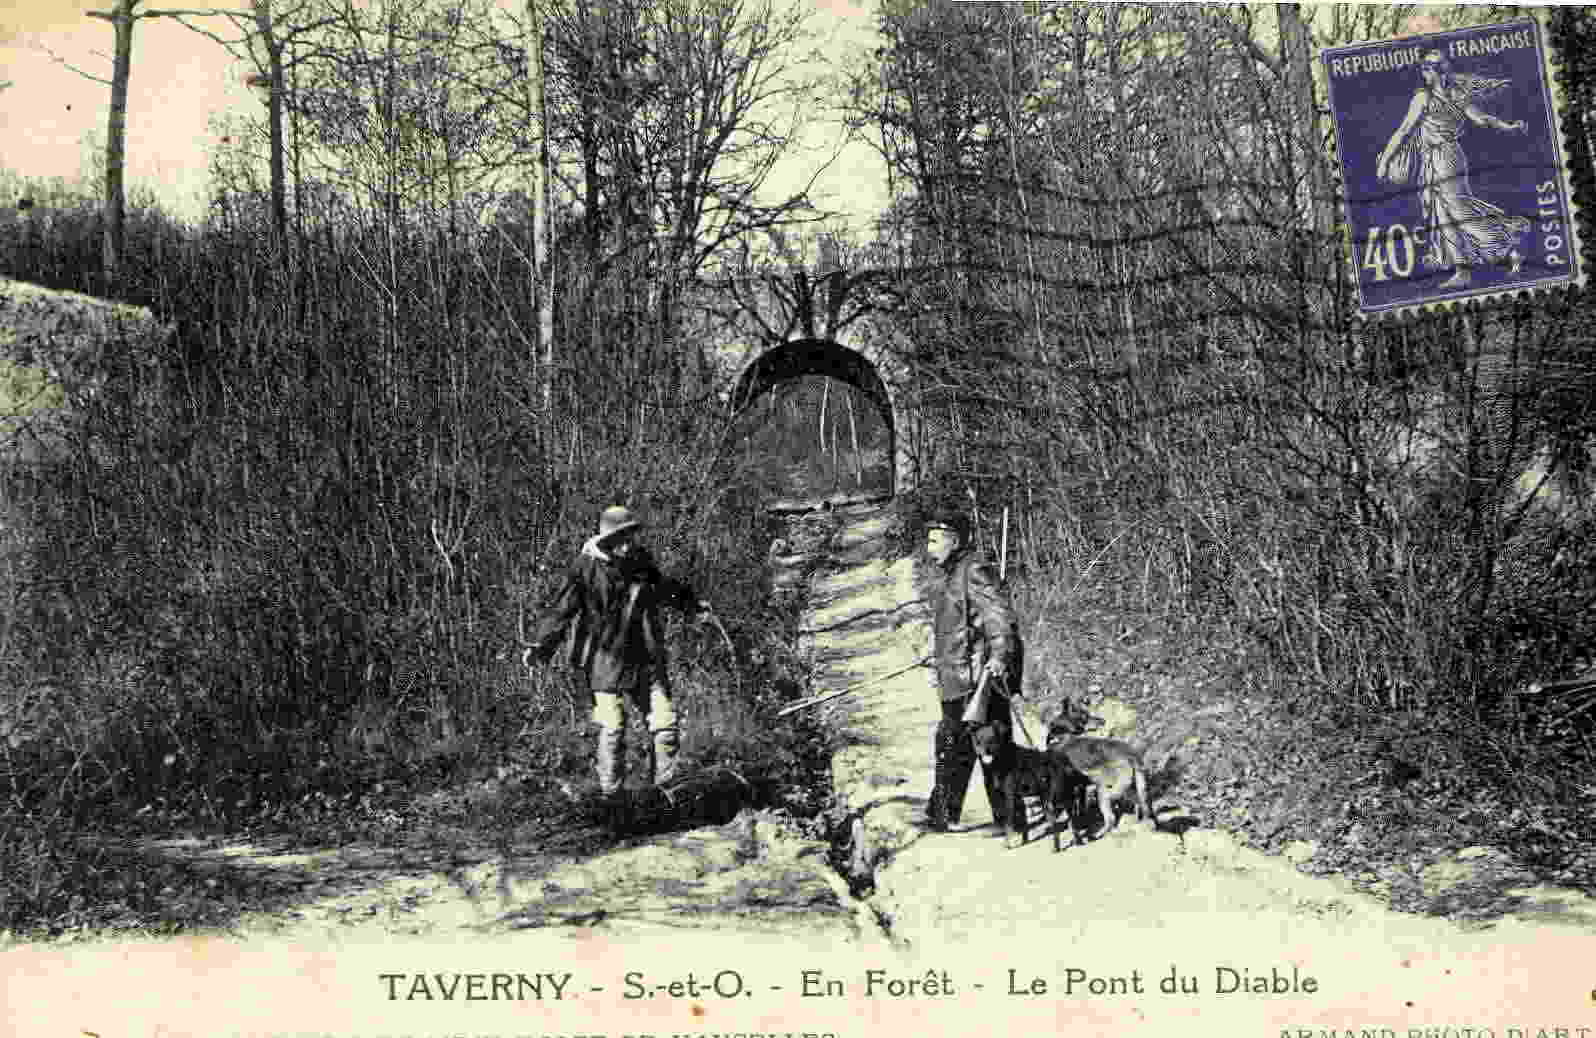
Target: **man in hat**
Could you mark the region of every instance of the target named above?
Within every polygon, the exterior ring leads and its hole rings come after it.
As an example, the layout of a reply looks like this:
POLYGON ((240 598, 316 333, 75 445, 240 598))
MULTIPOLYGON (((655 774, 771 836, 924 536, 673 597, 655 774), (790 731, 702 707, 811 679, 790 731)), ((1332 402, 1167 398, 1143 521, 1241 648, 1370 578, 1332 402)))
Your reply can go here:
POLYGON ((669 605, 691 617, 711 610, 687 585, 662 576, 648 550, 635 539, 642 524, 628 509, 616 505, 601 513, 598 532, 585 542, 569 569, 560 590, 541 615, 522 659, 548 661, 568 635, 568 663, 584 678, 594 698, 593 718, 598 727, 596 769, 601 793, 607 796, 620 791, 625 771, 624 732, 629 710, 641 711, 652 735, 650 781, 662 785, 672 779, 681 738, 669 686, 661 607, 669 605))
MULTIPOLYGON (((1003 721, 1005 731, 1012 732, 1011 698, 1022 688, 1023 652, 1014 610, 990 563, 968 547, 968 532, 961 517, 944 514, 926 524, 926 552, 936 565, 940 582, 934 594, 933 649, 942 710, 933 741, 934 785, 925 815, 927 828, 944 832, 958 822, 976 757, 966 722, 1003 721)), ((1002 833, 1006 801, 984 767, 983 779, 994 822, 1002 833)))

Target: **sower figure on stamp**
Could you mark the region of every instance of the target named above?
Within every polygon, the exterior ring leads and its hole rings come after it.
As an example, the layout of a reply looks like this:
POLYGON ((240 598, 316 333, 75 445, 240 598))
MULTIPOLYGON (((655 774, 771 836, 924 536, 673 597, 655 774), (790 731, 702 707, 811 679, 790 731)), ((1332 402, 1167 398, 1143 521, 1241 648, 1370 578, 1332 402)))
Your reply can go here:
POLYGON ((1442 289, 1468 286, 1472 268, 1506 262, 1514 275, 1521 269, 1522 256, 1519 250, 1523 236, 1533 228, 1531 222, 1475 195, 1470 180, 1468 162, 1460 143, 1464 123, 1511 133, 1527 134, 1528 124, 1523 120, 1509 121, 1484 113, 1475 102, 1511 84, 1510 79, 1458 74, 1442 50, 1431 50, 1424 55, 1420 67, 1421 84, 1411 99, 1407 113, 1376 159, 1377 176, 1396 184, 1416 184, 1429 239, 1423 263, 1433 269, 1454 268, 1454 275, 1439 285, 1442 289))
MULTIPOLYGON (((966 721, 1002 720, 1006 731, 1013 731, 1010 698, 1022 688, 1023 652, 1013 609, 990 563, 969 549, 967 531, 958 516, 942 515, 927 524, 927 553, 940 570, 940 583, 934 591, 933 650, 942 710, 933 738, 934 782, 925 822, 931 830, 946 831, 958 822, 976 757, 966 721), (984 703, 984 716, 968 718, 973 700, 984 703), (983 695, 977 696, 983 673, 987 677, 983 695)), ((983 767, 983 781, 997 831, 1002 834, 1006 799, 983 767)))
POLYGON ((568 663, 585 681, 594 698, 593 721, 598 725, 596 768, 600 792, 608 797, 620 791, 625 773, 624 731, 629 711, 641 711, 651 734, 650 783, 663 785, 672 779, 681 738, 669 684, 661 606, 672 606, 690 617, 711 610, 686 584, 663 577, 647 549, 635 539, 641 523, 628 509, 616 506, 603 511, 597 534, 586 541, 565 575, 564 583, 538 620, 522 660, 549 661, 564 639, 568 647, 568 663))

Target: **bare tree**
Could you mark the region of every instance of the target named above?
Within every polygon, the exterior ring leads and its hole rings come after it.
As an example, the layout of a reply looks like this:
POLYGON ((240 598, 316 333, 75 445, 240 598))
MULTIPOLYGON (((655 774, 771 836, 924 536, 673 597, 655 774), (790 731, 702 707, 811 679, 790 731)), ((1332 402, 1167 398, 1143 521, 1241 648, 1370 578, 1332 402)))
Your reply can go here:
POLYGON ((89 16, 109 21, 115 33, 112 79, 108 81, 100 77, 90 77, 111 87, 111 99, 108 117, 104 185, 104 219, 102 272, 108 284, 115 278, 124 246, 125 211, 125 138, 128 86, 131 68, 133 29, 141 15, 135 12, 140 0, 119 0, 112 11, 90 11, 89 16))
POLYGON ((58 61, 89 79, 111 87, 104 169, 104 221, 102 271, 107 283, 115 279, 124 249, 125 215, 126 118, 134 32, 138 20, 169 16, 231 47, 259 39, 265 49, 256 69, 269 87, 273 139, 273 185, 275 225, 280 233, 286 225, 281 153, 282 49, 285 39, 274 31, 270 0, 251 0, 251 11, 219 9, 139 9, 144 0, 117 0, 110 11, 88 11, 88 16, 109 22, 115 30, 111 77, 107 79, 71 65, 58 57, 58 61), (224 17, 249 30, 237 39, 227 40, 188 21, 200 17, 224 17))
POLYGON ((535 128, 537 140, 537 154, 533 169, 531 192, 533 247, 533 263, 530 271, 534 305, 538 314, 537 333, 543 371, 543 406, 546 414, 551 412, 554 370, 553 289, 550 273, 549 209, 550 169, 549 120, 546 92, 545 50, 547 37, 543 14, 537 0, 528 0, 527 73, 529 118, 535 128))
POLYGON ((450 222, 456 220, 464 197, 472 191, 508 187, 510 177, 523 177, 527 122, 527 87, 522 77, 525 45, 505 42, 519 37, 500 12, 485 0, 382 0, 369 4, 332 0, 308 0, 333 20, 319 29, 309 49, 296 55, 295 114, 307 130, 306 154, 314 175, 384 214, 447 208, 450 222))
POLYGON ((551 50, 551 115, 561 139, 572 146, 577 167, 566 179, 580 207, 586 245, 601 276, 618 262, 655 272, 656 288, 646 307, 667 328, 673 320, 681 288, 714 255, 751 232, 807 220, 810 208, 804 188, 767 202, 760 195, 773 166, 798 133, 818 78, 804 67, 798 49, 807 36, 801 11, 781 12, 767 0, 625 0, 601 8, 559 4, 548 9, 551 50))
POLYGON ((1313 231, 1314 253, 1322 251, 1331 240, 1332 193, 1330 185, 1330 173, 1321 143, 1319 109, 1316 101, 1312 71, 1313 41, 1303 17, 1301 4, 1280 2, 1276 7, 1279 33, 1281 78, 1290 96, 1295 133, 1294 164, 1301 170, 1305 188, 1308 221, 1313 231))
POLYGON ((290 61, 286 55, 295 42, 334 22, 334 16, 315 13, 314 0, 300 0, 284 9, 274 10, 274 0, 250 0, 250 10, 206 9, 149 12, 171 17, 222 46, 237 59, 250 62, 254 70, 247 80, 250 86, 266 90, 272 226, 279 241, 287 239, 287 217, 284 115, 288 89, 287 75, 294 65, 313 56, 308 52, 290 61), (220 18, 231 22, 233 32, 225 36, 193 21, 200 18, 220 18))

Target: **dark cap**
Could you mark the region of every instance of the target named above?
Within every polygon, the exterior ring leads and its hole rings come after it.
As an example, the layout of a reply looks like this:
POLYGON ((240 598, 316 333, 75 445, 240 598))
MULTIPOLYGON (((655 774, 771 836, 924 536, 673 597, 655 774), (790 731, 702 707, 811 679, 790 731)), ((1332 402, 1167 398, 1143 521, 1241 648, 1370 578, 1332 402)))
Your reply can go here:
POLYGON ((939 513, 928 518, 923 525, 927 534, 933 530, 947 530, 963 540, 968 539, 969 527, 967 520, 961 515, 953 513, 939 513))

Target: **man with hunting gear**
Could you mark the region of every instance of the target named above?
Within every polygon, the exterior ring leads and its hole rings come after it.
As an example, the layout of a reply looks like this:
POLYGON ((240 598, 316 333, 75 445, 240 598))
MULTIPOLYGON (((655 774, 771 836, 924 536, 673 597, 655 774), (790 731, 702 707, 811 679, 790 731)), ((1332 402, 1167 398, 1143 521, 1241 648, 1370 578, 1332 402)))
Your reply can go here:
MULTIPOLYGON (((1023 671, 1023 650, 1015 615, 1006 593, 988 561, 970 549, 967 527, 957 514, 942 513, 926 524, 926 553, 937 566, 938 585, 933 593, 933 661, 937 674, 942 712, 933 739, 934 785, 927 808, 926 826, 942 833, 958 823, 976 757, 968 729, 984 721, 1003 721, 1003 731, 1012 732, 1011 697, 1021 694, 1023 671)), ((984 766, 983 782, 998 834, 1003 832, 1006 798, 984 766)))
POLYGON ((596 770, 601 793, 607 797, 620 791, 625 773, 624 731, 629 711, 640 711, 651 732, 650 783, 664 785, 672 779, 681 739, 669 683, 661 606, 673 606, 689 618, 712 611, 686 584, 662 576, 649 551, 636 539, 642 523, 627 508, 616 506, 602 512, 597 533, 586 541, 568 569, 561 587, 539 617, 522 660, 549 662, 563 641, 567 648, 567 662, 586 683, 594 698, 593 719, 598 727, 596 770))

